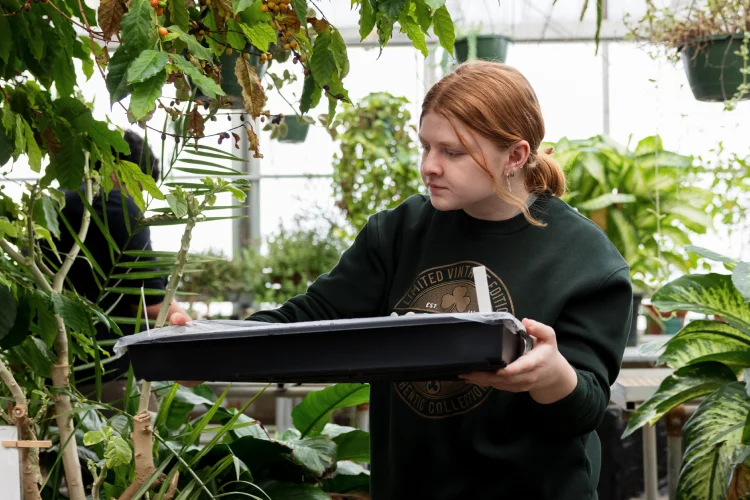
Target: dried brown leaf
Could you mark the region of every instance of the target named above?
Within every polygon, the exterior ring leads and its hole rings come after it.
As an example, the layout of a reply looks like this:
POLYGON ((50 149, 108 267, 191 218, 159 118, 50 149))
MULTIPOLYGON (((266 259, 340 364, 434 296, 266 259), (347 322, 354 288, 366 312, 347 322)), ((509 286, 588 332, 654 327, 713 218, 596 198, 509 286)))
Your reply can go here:
POLYGON ((324 19, 308 18, 308 22, 311 23, 316 33, 321 33, 330 29, 330 23, 324 19))
POLYGON ((265 104, 266 97, 260 80, 254 67, 247 62, 243 57, 239 57, 236 62, 235 67, 235 74, 242 88, 242 93, 243 103, 246 110, 253 118, 257 118, 261 113, 265 104))
POLYGON ((120 32, 120 26, 125 10, 122 0, 101 0, 98 10, 98 21, 103 33, 104 39, 109 39, 120 32))
POLYGON ((247 127, 245 128, 250 146, 248 150, 254 151, 254 158, 263 158, 263 156, 259 150, 259 141, 257 136, 251 127, 247 127))
POLYGON ((61 146, 55 134, 50 127, 45 129, 42 135, 46 146, 47 151, 50 157, 54 157, 60 152, 61 146))
POLYGON ((192 110, 188 115, 188 119, 187 132, 191 135, 195 137, 203 137, 205 132, 205 122, 204 117, 200 114, 198 106, 194 106, 192 110))

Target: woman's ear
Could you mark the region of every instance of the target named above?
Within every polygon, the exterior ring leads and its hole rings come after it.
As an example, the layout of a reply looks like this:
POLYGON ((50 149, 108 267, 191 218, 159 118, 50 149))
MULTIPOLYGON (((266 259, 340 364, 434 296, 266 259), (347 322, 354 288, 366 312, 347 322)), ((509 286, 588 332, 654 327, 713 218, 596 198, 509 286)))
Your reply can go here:
POLYGON ((530 154, 530 146, 528 142, 524 140, 522 140, 510 146, 508 150, 508 163, 514 167, 512 167, 514 171, 524 166, 526 163, 530 154))

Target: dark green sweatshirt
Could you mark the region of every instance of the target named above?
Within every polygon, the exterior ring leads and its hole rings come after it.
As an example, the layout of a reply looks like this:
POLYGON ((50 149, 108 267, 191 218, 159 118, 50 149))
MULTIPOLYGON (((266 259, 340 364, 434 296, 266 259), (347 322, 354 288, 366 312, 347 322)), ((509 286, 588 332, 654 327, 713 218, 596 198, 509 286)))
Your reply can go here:
POLYGON ((601 229, 557 198, 539 197, 530 209, 547 226, 533 227, 520 215, 505 221, 491 222, 474 219, 462 211, 440 212, 433 208, 428 197, 414 196, 397 208, 373 215, 334 269, 316 280, 304 295, 294 297, 277 310, 257 313, 250 320, 286 322, 381 316, 393 314, 477 311, 472 266, 486 265, 494 311, 508 311, 520 319, 529 318, 554 327, 560 351, 579 374, 576 390, 558 403, 537 404, 528 393, 511 393, 456 382, 378 383, 371 386, 371 492, 374 500, 452 499, 577 500, 596 498, 597 457, 598 441, 594 432, 606 412, 611 386, 617 376, 630 325, 632 298, 629 268, 601 229))

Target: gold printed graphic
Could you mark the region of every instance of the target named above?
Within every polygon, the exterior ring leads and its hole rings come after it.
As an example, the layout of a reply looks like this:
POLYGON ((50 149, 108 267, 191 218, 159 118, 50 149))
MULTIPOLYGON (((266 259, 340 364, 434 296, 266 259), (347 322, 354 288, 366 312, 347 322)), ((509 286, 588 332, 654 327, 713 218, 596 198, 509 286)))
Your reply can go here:
MULTIPOLYGON (((393 314, 420 313, 454 313, 477 312, 477 301, 472 268, 483 264, 468 260, 422 271, 415 279, 413 284, 393 308, 393 314)), ((490 396, 491 389, 467 384, 461 381, 394 382, 394 388, 404 402, 416 413, 427 418, 445 418, 466 413, 480 406, 490 396)), ((501 279, 488 268, 488 283, 493 310, 514 313, 513 305, 509 292, 501 279)))
POLYGON ((468 306, 471 302, 471 298, 466 296, 468 288, 464 286, 460 286, 455 288, 451 294, 447 294, 442 297, 441 306, 444 310, 452 312, 455 305, 455 310, 459 312, 466 312, 468 306))

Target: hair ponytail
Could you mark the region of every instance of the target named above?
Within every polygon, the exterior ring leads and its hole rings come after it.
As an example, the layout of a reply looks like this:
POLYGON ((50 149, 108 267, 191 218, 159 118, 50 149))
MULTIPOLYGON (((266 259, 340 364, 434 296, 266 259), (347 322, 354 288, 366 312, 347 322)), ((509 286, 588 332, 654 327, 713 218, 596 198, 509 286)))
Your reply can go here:
POLYGON ((560 165, 553 156, 554 149, 550 147, 532 154, 529 158, 525 167, 526 171, 525 183, 527 190, 531 193, 539 195, 548 195, 557 197, 561 197, 566 191, 566 181, 564 173, 560 165))

